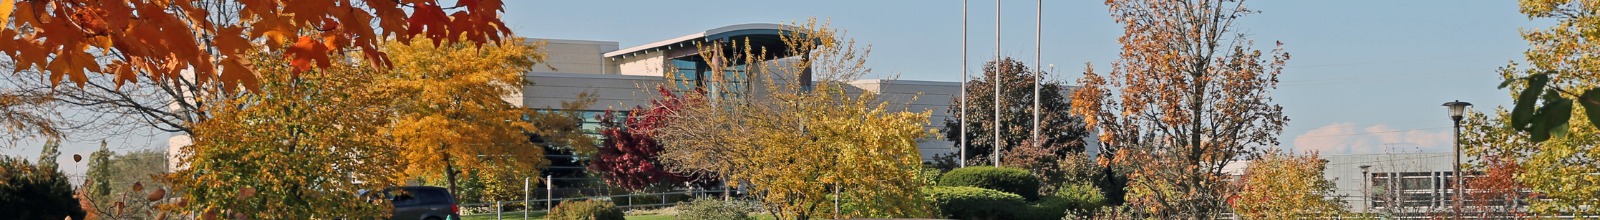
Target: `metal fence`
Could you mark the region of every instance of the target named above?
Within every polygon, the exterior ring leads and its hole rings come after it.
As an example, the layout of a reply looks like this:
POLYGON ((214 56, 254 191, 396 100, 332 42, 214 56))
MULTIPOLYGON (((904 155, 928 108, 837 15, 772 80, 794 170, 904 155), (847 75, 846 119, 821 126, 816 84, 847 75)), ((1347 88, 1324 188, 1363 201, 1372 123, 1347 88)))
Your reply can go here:
MULTIPOLYGON (((546 177, 545 186, 537 189, 525 185, 524 194, 528 196, 521 200, 485 202, 462 204, 458 204, 462 215, 484 215, 493 214, 497 219, 506 218, 526 218, 533 213, 546 213, 564 201, 594 199, 613 201, 620 209, 628 210, 665 207, 692 200, 698 197, 713 196, 721 196, 729 191, 725 189, 694 189, 696 188, 658 190, 654 192, 640 192, 617 193, 623 191, 603 185, 571 184, 576 187, 560 187, 552 183, 556 181, 592 180, 592 178, 558 178, 546 177)), ((738 194, 736 189, 733 193, 738 194)))

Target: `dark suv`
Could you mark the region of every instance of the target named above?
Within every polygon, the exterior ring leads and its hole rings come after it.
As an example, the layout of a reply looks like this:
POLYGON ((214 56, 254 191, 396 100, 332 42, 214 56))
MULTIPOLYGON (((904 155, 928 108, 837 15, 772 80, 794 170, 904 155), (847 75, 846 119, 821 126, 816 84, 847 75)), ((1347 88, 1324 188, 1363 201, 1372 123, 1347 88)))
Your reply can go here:
POLYGON ((456 201, 446 188, 427 186, 404 186, 391 188, 384 190, 384 195, 390 199, 394 207, 393 214, 389 219, 411 219, 430 220, 461 219, 456 201))

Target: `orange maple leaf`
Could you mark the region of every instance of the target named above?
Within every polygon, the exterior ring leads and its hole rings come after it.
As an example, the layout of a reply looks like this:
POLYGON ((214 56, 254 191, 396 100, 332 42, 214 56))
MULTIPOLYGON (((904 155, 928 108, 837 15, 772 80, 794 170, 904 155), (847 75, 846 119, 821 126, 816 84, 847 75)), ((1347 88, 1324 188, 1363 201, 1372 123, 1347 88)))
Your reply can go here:
POLYGON ((295 74, 311 69, 313 60, 316 62, 317 67, 326 68, 332 64, 328 55, 329 48, 325 45, 321 43, 309 36, 301 36, 297 42, 286 50, 286 54, 291 60, 291 64, 295 69, 295 74))

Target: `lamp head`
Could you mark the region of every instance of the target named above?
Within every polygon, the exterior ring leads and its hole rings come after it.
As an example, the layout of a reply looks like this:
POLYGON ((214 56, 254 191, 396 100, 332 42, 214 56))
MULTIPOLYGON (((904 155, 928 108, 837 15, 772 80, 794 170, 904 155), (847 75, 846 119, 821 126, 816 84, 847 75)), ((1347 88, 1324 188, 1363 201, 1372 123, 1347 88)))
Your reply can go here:
POLYGON ((1472 106, 1472 104, 1467 102, 1462 102, 1456 99, 1456 101, 1444 103, 1445 104, 1441 105, 1447 107, 1451 119, 1458 122, 1462 119, 1466 108, 1472 106))

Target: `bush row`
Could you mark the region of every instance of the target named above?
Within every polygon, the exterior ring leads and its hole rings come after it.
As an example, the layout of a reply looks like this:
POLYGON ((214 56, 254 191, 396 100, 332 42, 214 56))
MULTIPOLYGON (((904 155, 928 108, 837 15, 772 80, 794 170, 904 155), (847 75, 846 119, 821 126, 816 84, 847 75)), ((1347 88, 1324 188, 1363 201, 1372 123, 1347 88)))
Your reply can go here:
POLYGON ((956 169, 940 176, 938 186, 956 187, 963 186, 997 190, 1015 194, 1029 201, 1038 199, 1039 179, 1024 169, 999 167, 981 167, 975 166, 956 169))
POLYGON ((965 219, 1017 219, 1028 220, 1032 219, 1049 220, 1061 219, 1069 215, 1084 215, 1105 205, 1105 198, 1097 187, 1087 183, 1062 185, 1057 192, 1051 195, 1037 196, 1038 180, 1028 172, 1014 168, 968 167, 954 170, 939 177, 939 186, 925 187, 922 192, 937 210, 942 218, 965 219), (1030 201, 1023 193, 1031 194, 1037 198, 1030 201))

